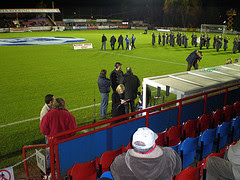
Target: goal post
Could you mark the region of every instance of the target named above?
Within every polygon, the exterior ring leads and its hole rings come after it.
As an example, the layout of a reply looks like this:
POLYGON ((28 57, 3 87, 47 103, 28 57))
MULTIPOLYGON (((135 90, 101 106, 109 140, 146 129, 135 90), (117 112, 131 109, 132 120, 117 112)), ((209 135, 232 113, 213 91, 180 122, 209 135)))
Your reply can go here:
POLYGON ((225 34, 226 26, 227 25, 223 25, 207 24, 201 24, 201 33, 220 33, 225 34))

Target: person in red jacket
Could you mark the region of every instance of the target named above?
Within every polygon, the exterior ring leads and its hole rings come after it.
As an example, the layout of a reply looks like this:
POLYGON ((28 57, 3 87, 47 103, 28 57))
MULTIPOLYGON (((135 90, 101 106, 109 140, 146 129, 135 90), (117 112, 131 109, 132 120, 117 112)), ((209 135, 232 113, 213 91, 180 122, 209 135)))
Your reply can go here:
MULTIPOLYGON (((41 133, 47 136, 47 137, 49 141, 49 137, 50 137, 61 132, 77 128, 76 120, 75 119, 73 115, 67 110, 66 109, 66 105, 65 100, 61 98, 58 98, 53 101, 53 107, 43 118, 40 124, 40 129, 41 133)), ((75 133, 71 133, 66 135, 56 138, 55 141, 55 142, 59 140, 64 139, 71 136, 75 135, 75 133)))

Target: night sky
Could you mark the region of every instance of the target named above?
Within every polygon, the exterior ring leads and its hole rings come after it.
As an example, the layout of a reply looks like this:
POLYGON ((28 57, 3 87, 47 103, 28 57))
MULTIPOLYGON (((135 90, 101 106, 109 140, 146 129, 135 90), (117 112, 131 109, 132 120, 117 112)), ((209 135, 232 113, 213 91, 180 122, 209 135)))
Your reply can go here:
MULTIPOLYGON (((147 3, 154 3, 163 1, 165 0, 54 0, 55 6, 55 7, 59 8, 70 7, 74 8, 79 7, 109 7, 114 6, 114 7, 128 4, 131 9, 131 6, 143 6, 147 3)), ((1 8, 34 8, 41 3, 38 2, 42 1, 46 4, 49 9, 51 6, 51 0, 26 0, 22 1, 18 0, 5 0, 5 2, 1 3, 0 9, 1 8)), ((236 1, 232 0, 202 0, 204 6, 224 7, 229 8, 237 8, 237 6, 236 1)))

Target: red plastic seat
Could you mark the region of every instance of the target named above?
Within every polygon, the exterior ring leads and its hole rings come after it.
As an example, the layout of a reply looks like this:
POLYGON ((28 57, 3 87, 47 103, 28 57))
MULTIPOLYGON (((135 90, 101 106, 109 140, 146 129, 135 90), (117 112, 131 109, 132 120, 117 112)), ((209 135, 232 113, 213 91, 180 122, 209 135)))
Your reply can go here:
POLYGON ((75 164, 72 168, 67 171, 68 179, 75 180, 87 180, 85 179, 92 180, 96 180, 97 176, 97 171, 99 167, 98 166, 98 157, 96 157, 95 160, 89 162, 83 163, 79 163, 75 164))
POLYGON ((234 113, 234 106, 232 105, 227 105, 223 107, 223 121, 226 122, 230 122, 232 120, 234 113))
POLYGON ((175 176, 175 180, 200 180, 200 167, 189 167, 185 169, 186 170, 181 171, 181 173, 175 176))
POLYGON ((240 116, 240 101, 238 101, 234 103, 234 117, 239 116, 240 116))
POLYGON ((162 146, 162 147, 166 144, 165 139, 166 134, 167 130, 166 128, 166 130, 160 133, 157 133, 158 137, 156 141, 155 141, 157 145, 162 146))
POLYGON ((102 172, 103 173, 110 170, 110 168, 109 170, 110 166, 115 158, 116 157, 124 152, 125 152, 125 148, 123 145, 122 147, 116 150, 110 151, 108 151, 104 152, 100 158, 100 164, 99 162, 102 172))
POLYGON ((212 114, 203 114, 198 120, 197 122, 198 132, 201 133, 205 131, 207 129, 211 128, 212 116, 212 114))
POLYGON ((182 125, 180 126, 172 126, 166 133, 166 146, 174 146, 178 144, 180 142, 182 129, 182 125))
POLYGON ((193 138, 197 136, 197 123, 198 119, 194 119, 196 120, 189 120, 183 125, 182 130, 183 140, 187 138, 193 138))
POLYGON ((213 111, 212 122, 212 128, 215 128, 223 122, 223 110, 221 109, 216 110, 214 113, 213 111))
POLYGON ((130 141, 127 146, 125 150, 126 151, 129 149, 133 149, 132 144, 132 142, 130 141))

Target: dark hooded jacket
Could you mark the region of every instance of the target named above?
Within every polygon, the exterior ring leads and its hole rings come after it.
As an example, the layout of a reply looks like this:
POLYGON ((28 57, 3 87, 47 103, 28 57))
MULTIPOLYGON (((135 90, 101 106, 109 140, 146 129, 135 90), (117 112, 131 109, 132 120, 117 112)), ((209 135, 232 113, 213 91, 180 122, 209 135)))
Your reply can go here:
POLYGON ((141 158, 132 156, 129 152, 129 149, 127 152, 116 157, 112 164, 110 168, 114 180, 172 180, 172 176, 180 173, 182 167, 181 163, 181 159, 179 156, 172 148, 168 147, 161 147, 163 153, 161 156, 154 158, 141 158))
POLYGON ((105 76, 101 74, 100 74, 98 78, 98 85, 100 93, 109 93, 110 91, 110 80, 105 76))
POLYGON ((124 74, 123 83, 125 87, 125 97, 126 101, 127 99, 134 100, 137 98, 138 87, 140 86, 140 81, 138 77, 131 72, 128 72, 124 74))

